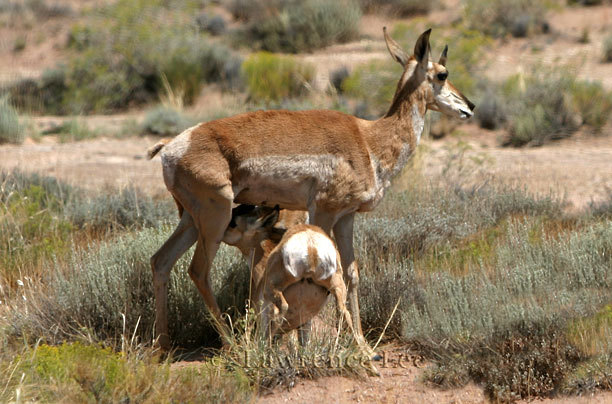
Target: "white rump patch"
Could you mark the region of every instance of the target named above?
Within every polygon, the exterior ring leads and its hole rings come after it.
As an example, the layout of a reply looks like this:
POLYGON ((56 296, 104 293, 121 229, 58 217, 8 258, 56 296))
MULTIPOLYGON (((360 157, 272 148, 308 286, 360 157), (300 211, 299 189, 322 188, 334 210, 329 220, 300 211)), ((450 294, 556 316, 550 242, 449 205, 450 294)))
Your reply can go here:
POLYGON ((307 273, 313 271, 310 267, 310 262, 308 254, 308 246, 313 246, 317 256, 316 258, 317 266, 314 270, 313 280, 324 280, 329 278, 337 271, 336 262, 336 249, 333 243, 329 238, 322 234, 311 230, 307 230, 294 234, 282 247, 281 252, 286 270, 293 276, 299 279, 303 278, 307 273))
POLYGON ((177 136, 164 147, 161 152, 162 165, 164 178, 167 186, 169 188, 173 187, 175 168, 178 162, 184 155, 190 146, 192 132, 199 124, 187 129, 177 136))

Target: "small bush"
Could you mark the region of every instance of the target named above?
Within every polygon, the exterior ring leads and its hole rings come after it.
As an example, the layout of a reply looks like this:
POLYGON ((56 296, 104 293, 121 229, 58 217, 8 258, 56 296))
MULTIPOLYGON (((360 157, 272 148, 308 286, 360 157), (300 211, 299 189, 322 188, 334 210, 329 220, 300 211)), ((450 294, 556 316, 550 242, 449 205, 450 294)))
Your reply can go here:
POLYGON ((217 15, 211 16, 207 13, 200 13, 196 18, 196 23, 199 29, 205 32, 207 32, 214 36, 222 35, 227 29, 225 20, 221 16, 217 15))
POLYGON ((505 121, 508 125, 509 134, 506 143, 513 146, 532 145, 540 145, 548 141, 569 136, 584 124, 599 132, 607 122, 612 109, 612 94, 604 89, 600 83, 577 80, 573 74, 566 69, 553 70, 544 68, 535 68, 530 75, 516 75, 509 78, 501 85, 488 84, 476 115, 482 127, 497 127, 505 121), (503 104, 503 109, 497 106, 503 104))
POLYGON ((314 77, 314 69, 311 65, 303 63, 298 63, 293 57, 276 55, 265 52, 260 52, 250 56, 242 65, 242 69, 250 96, 253 100, 263 102, 280 101, 292 97, 296 97, 303 94, 308 86, 306 86, 314 77))
POLYGON ((163 202, 156 201, 135 187, 128 187, 121 190, 88 197, 82 195, 78 198, 71 199, 64 209, 64 216, 77 228, 96 232, 107 233, 113 230, 132 230, 157 226, 175 217, 174 207, 169 201, 163 202))
POLYGON ((70 16, 74 13, 70 5, 63 5, 56 1, 51 2, 44 0, 6 0, 0 4, 0 13, 10 13, 17 16, 29 16, 41 21, 42 21, 52 18, 70 16))
POLYGON ((43 79, 18 85, 10 94, 16 93, 15 101, 19 108, 31 106, 38 111, 64 114, 68 113, 111 112, 156 99, 163 88, 163 76, 168 81, 171 87, 183 94, 185 103, 192 103, 205 83, 213 81, 223 81, 227 63, 235 58, 230 50, 223 45, 210 43, 189 24, 185 24, 184 18, 196 8, 195 3, 181 4, 156 0, 151 2, 121 0, 95 10, 84 23, 74 26, 69 34, 68 45, 77 51, 66 63, 66 67, 58 67, 52 81, 48 82, 43 79))
POLYGON ((479 89, 482 94, 478 99, 477 103, 478 107, 475 111, 475 117, 481 127, 486 129, 493 130, 500 128, 507 122, 507 114, 504 102, 506 102, 500 93, 498 86, 488 81, 480 83, 483 88, 479 89))
POLYGON ((472 29, 477 30, 492 36, 499 37, 511 34, 516 37, 523 37, 533 33, 548 31, 548 27, 545 17, 547 9, 546 1, 542 0, 531 1, 529 0, 513 0, 509 1, 503 0, 464 0, 464 19, 467 25, 472 29))
POLYGON ((16 53, 23 51, 26 47, 27 43, 26 37, 22 35, 19 35, 15 40, 13 44, 12 50, 15 54, 16 53))
POLYGON ((4 376, 3 383, 6 388, 0 392, 0 401, 5 402, 24 400, 31 402, 72 402, 76 403, 93 402, 179 402, 204 403, 249 402, 253 400, 253 390, 241 369, 227 369, 207 360, 187 366, 175 367, 168 360, 160 363, 158 355, 145 348, 135 346, 118 353, 100 343, 76 341, 53 345, 42 344, 27 348, 8 363, 0 362, 0 373, 4 376))
POLYGON ((608 35, 604 40, 603 45, 603 61, 606 62, 612 62, 612 35, 608 35))
POLYGON ((81 190, 68 186, 54 178, 15 171, 11 172, 0 172, 0 278, 12 282, 19 275, 40 277, 38 264, 53 257, 60 258, 67 252, 72 238, 80 235, 86 239, 111 234, 115 231, 131 230, 158 225, 176 216, 175 207, 170 203, 161 203, 135 189, 131 188, 95 196, 88 196, 81 190))
MULTIPOLYGON (((65 265, 57 263, 46 281, 48 288, 46 293, 28 295, 29 313, 17 311, 12 320, 17 334, 35 335, 49 342, 60 341, 72 334, 71 330, 86 327, 98 338, 119 343, 124 327, 135 332, 145 342, 153 341, 154 305, 150 258, 165 241, 173 229, 164 225, 164 229, 148 229, 81 250, 75 250, 65 265)), ((218 335, 211 322, 205 305, 187 272, 189 261, 187 255, 178 262, 173 271, 169 285, 169 324, 172 341, 181 347, 188 348, 210 347, 218 344, 218 335)), ((249 272, 239 252, 223 245, 218 254, 211 275, 217 301, 223 310, 239 311, 243 309, 248 293, 248 282, 249 272)))
POLYGON ((612 93, 604 89, 600 82, 576 81, 571 90, 573 104, 574 104, 584 123, 590 126, 596 131, 600 131, 607 121, 612 111, 612 93))
POLYGON ((602 4, 605 1, 601 0, 568 0, 568 4, 573 5, 591 6, 598 5, 602 4))
POLYGON ((249 43, 252 48, 273 52, 288 52, 295 53, 314 50, 338 42, 346 42, 356 37, 358 32, 358 26, 361 15, 359 7, 353 0, 343 0, 331 2, 324 0, 308 0, 300 2, 277 1, 270 4, 262 0, 256 0, 247 10, 246 15, 250 22, 244 31, 237 33, 236 43, 249 43))
POLYGON ((378 13, 382 12, 389 15, 403 17, 420 14, 426 14, 440 6, 440 2, 438 1, 403 0, 393 0, 389 1, 381 0, 359 0, 361 6, 364 12, 369 13, 378 13))
POLYGON ((571 96, 569 95, 575 79, 566 70, 534 69, 532 74, 528 76, 519 75, 510 77, 503 85, 503 89, 509 116, 509 136, 506 143, 515 146, 521 146, 526 144, 541 145, 547 140, 563 138, 572 134, 580 125, 572 106, 571 96))
POLYGON ((7 96, 0 99, 0 143, 22 143, 25 137, 22 127, 19 122, 19 117, 17 111, 10 103, 7 96))
POLYGON ((59 65, 52 69, 45 69, 39 79, 22 79, 7 85, 3 90, 7 92, 16 108, 23 111, 38 112, 38 113, 63 114, 67 113, 67 109, 63 103, 65 94, 68 87, 66 82, 67 68, 63 65, 59 65))
POLYGON ((173 136, 178 134, 191 125, 193 122, 181 113, 173 108, 164 106, 159 106, 148 111, 142 124, 143 131, 153 134, 164 136, 173 136))

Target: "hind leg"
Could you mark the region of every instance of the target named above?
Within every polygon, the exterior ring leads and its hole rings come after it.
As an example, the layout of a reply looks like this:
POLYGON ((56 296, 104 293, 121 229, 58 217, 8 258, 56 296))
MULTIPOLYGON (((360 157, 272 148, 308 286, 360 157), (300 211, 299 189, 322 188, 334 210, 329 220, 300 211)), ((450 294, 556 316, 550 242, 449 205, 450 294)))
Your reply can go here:
MULTIPOLYGON (((358 333, 354 326, 351 315, 346 307, 346 303, 347 291, 346 286, 343 280, 343 276, 341 271, 337 271, 330 279, 329 286, 329 290, 334 296, 336 300, 338 310, 346 321, 348 327, 354 339, 363 355, 368 358, 372 358, 372 350, 367 344, 364 337, 358 333)), ((369 369, 374 375, 379 375, 378 371, 370 361, 369 363, 369 369)))
POLYGON ((188 213, 183 213, 177 227, 173 233, 157 252, 151 258, 151 266, 153 274, 153 280, 155 300, 155 336, 159 347, 167 351, 170 347, 170 343, 168 327, 168 309, 167 305, 168 291, 168 283, 171 270, 178 259, 194 244, 198 237, 198 233, 191 217, 188 213))
POLYGON ((288 310, 288 304, 282 291, 299 280, 285 269, 280 253, 276 250, 269 256, 266 269, 260 283, 260 287, 263 292, 263 296, 264 305, 267 309, 263 326, 265 331, 266 336, 272 335, 276 332, 278 327, 282 322, 288 310), (274 307, 278 308, 279 313, 273 316, 270 307, 274 307), (269 326, 271 321, 274 326, 269 326))

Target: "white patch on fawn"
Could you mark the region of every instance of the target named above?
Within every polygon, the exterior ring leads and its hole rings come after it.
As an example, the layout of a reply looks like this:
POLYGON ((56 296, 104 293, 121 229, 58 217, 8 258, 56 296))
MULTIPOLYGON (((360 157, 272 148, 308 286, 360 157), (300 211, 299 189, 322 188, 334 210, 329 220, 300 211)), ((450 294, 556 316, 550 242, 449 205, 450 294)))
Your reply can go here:
POLYGON ((192 131, 199 125, 197 125, 185 130, 166 145, 161 151, 161 156, 163 171, 163 176, 166 184, 169 189, 173 187, 174 183, 175 172, 176 166, 188 149, 190 145, 192 131))
POLYGON ((321 281, 330 278, 337 271, 336 260, 337 256, 336 249, 331 239, 321 233, 310 230, 306 230, 295 234, 281 246, 281 253, 285 269, 294 277, 300 279, 307 277, 311 277, 315 280, 321 281), (312 246, 317 255, 312 261, 317 262, 317 268, 310 268, 311 260, 309 256, 309 246, 312 246))

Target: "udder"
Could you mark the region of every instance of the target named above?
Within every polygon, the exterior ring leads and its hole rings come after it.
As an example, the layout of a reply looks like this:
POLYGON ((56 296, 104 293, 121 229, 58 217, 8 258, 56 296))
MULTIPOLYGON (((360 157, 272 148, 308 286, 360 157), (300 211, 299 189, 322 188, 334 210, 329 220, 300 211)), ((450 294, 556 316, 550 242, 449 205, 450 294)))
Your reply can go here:
POLYGON ((315 284, 306 280, 303 280, 292 285, 286 289, 283 293, 288 304, 288 310, 285 319, 280 328, 279 332, 284 333, 297 328, 311 319, 321 311, 327 300, 328 296, 328 291, 323 287, 315 284))

